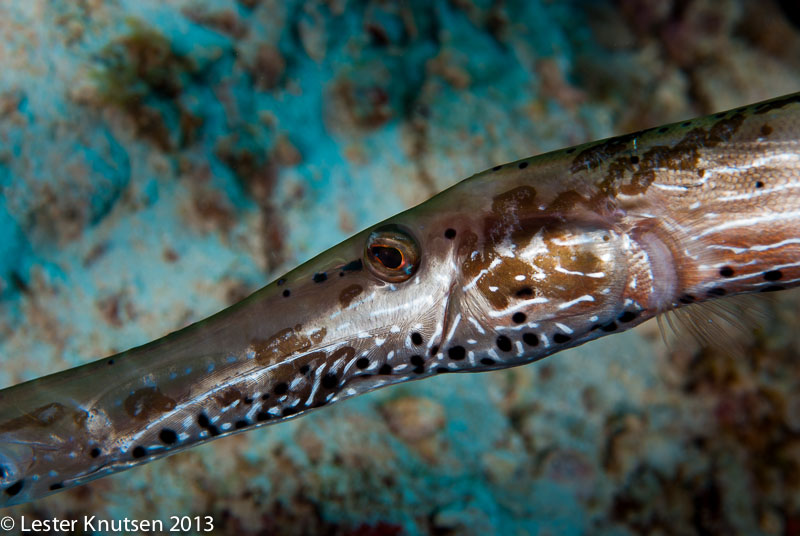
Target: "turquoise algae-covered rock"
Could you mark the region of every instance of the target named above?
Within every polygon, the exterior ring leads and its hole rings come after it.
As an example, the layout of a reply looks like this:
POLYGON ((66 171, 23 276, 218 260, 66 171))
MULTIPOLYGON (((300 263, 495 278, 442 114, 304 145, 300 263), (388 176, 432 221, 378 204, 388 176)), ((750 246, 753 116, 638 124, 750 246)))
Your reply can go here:
MULTIPOLYGON (((512 1, 191 1, 121 0, 114 2, 35 0, 0 7, 0 382, 5 387, 150 341, 232 304, 292 267, 372 223, 378 222, 487 167, 552 149, 796 91, 800 84, 800 33, 781 3, 726 0, 584 2, 512 1)), ((800 529, 800 436, 795 293, 769 305, 773 317, 740 357, 679 345, 667 350, 650 324, 561 354, 532 366, 481 375, 449 375, 386 389, 336 405, 291 422, 235 436, 32 503, 8 509, 3 514, 31 519, 161 519, 211 515, 218 533, 379 535, 422 534, 796 534, 800 529)))

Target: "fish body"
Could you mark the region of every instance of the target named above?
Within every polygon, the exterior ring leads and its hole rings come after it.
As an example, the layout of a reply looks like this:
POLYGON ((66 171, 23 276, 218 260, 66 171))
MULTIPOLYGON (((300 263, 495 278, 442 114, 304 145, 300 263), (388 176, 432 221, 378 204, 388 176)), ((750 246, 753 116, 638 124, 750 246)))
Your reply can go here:
POLYGON ((153 342, 99 361, 0 390, 0 505, 11 505, 30 500, 197 445, 216 437, 282 421, 374 389, 443 372, 487 371, 528 363, 686 305, 730 295, 777 290, 798 285, 800 271, 800 93, 710 116, 575 147, 499 166, 470 177, 420 205, 358 233, 217 315, 153 342))

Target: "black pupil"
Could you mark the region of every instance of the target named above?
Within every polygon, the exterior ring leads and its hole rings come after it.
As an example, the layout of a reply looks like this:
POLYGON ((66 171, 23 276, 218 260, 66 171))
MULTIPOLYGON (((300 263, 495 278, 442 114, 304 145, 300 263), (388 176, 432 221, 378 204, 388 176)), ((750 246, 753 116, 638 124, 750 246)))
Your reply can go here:
POLYGON ((370 249, 371 254, 384 266, 390 269, 397 269, 403 264, 403 257, 401 252, 397 248, 384 246, 372 246, 370 249))

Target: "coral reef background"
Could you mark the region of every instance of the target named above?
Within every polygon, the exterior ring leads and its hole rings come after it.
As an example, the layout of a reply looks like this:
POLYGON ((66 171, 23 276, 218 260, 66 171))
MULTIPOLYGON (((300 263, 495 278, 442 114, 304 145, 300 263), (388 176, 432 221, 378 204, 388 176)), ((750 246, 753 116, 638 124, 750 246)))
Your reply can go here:
MULTIPOLYGON (((800 90, 800 16, 791 1, 683 0, 550 1, 544 0, 170 0, 31 0, 0 5, 0 335, 0 385, 11 385, 147 342, 218 311, 331 245, 487 167, 549 150, 711 112, 800 90)), ((167 519, 171 515, 212 515, 219 534, 329 534, 354 536, 436 534, 800 534, 800 372, 797 292, 767 304, 771 315, 739 357, 678 342, 667 349, 649 324, 522 368, 478 375, 448 375, 364 395, 292 422, 241 434, 5 512, 35 518, 167 519)))

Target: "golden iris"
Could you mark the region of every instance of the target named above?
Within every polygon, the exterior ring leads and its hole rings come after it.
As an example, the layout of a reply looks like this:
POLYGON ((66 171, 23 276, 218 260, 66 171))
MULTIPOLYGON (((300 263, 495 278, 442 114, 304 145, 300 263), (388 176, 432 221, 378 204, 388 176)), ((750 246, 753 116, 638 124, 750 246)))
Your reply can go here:
POLYGON ((365 247, 365 259, 372 272, 381 279, 391 282, 400 282, 408 280, 415 272, 418 267, 420 257, 418 244, 411 234, 399 226, 390 224, 379 227, 370 234, 365 247))

